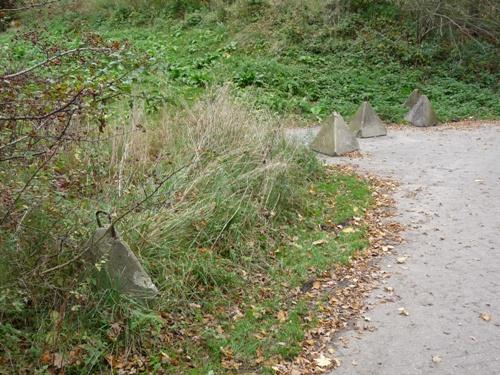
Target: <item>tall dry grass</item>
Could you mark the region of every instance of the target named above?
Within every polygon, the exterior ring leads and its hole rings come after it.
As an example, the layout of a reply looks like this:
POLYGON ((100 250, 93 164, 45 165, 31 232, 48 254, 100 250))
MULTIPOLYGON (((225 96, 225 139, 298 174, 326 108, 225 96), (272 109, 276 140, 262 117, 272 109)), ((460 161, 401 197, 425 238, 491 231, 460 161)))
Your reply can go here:
POLYGON ((193 304, 202 304, 213 310, 234 305, 248 284, 267 278, 266 269, 274 261, 271 254, 282 240, 282 226, 289 220, 297 220, 297 209, 303 211, 310 177, 319 171, 318 162, 309 151, 287 142, 280 123, 269 114, 251 109, 231 98, 230 87, 223 87, 208 94, 194 106, 174 113, 166 111, 156 120, 146 117, 140 103, 136 103, 128 119, 107 128, 105 135, 91 134, 96 140, 69 147, 56 160, 54 170, 48 170, 38 184, 44 200, 28 210, 19 229, 12 233, 1 233, 0 261, 0 309, 2 348, 13 361, 10 368, 16 368, 15 363, 34 363, 46 348, 69 353, 76 345, 91 348, 95 352, 83 366, 90 372, 102 364, 100 354, 108 353, 120 345, 133 351, 142 346, 142 338, 151 336, 159 320, 154 311, 189 312, 193 304), (110 211, 117 217, 129 211, 115 226, 131 247, 160 289, 160 295, 147 308, 109 290, 96 289, 94 265, 87 263, 79 255, 95 229, 94 216, 96 210, 110 211), (121 342, 107 342, 107 329, 116 321, 128 321, 121 342), (162 185, 163 179, 181 166, 186 166, 162 185), (29 342, 33 350, 23 350, 24 342, 29 342))
POLYGON ((146 206, 127 220, 123 227, 128 229, 126 236, 151 271, 164 292, 166 304, 189 303, 196 294, 199 298, 208 290, 219 289, 226 290, 234 287, 250 265, 265 263, 269 243, 280 239, 274 223, 283 222, 301 203, 309 175, 314 172, 317 165, 306 151, 284 139, 282 124, 267 113, 252 111, 231 97, 229 87, 224 87, 208 95, 193 107, 176 114, 163 113, 158 124, 144 131, 132 131, 141 114, 133 114, 130 130, 114 137, 110 169, 116 192, 138 190, 140 185, 148 192, 154 187, 154 178, 144 187, 144 176, 160 175, 185 164, 190 164, 172 179, 146 206))

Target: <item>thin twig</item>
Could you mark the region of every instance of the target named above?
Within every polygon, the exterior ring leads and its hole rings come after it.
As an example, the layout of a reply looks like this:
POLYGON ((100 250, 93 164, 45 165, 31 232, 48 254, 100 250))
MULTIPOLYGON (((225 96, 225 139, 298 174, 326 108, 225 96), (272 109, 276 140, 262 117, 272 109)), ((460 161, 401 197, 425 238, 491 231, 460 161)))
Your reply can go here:
MULTIPOLYGON (((109 232, 114 225, 143 204, 149 199, 156 194, 163 185, 170 179, 175 175, 185 168, 193 164, 193 161, 182 166, 174 171, 168 175, 162 180, 160 182, 153 191, 140 201, 135 204, 118 217, 117 219, 113 220, 106 231, 103 236, 93 243, 94 245, 104 238, 105 234, 109 232)), ((82 257, 86 253, 90 250, 91 246, 87 246, 83 251, 71 259, 63 263, 43 271, 40 275, 44 275, 62 268, 76 261, 82 257)))
POLYGON ((80 95, 82 95, 86 88, 85 87, 81 89, 67 102, 67 103, 60 107, 46 114, 38 116, 32 116, 12 117, 8 118, 10 117, 4 118, 6 117, 0 117, 0 121, 8 121, 31 120, 43 120, 52 116, 58 113, 62 112, 76 102, 80 95))
POLYGON ((62 52, 52 56, 45 60, 39 63, 18 72, 0 77, 0 79, 8 80, 25 74, 52 61, 62 57, 69 54, 77 53, 86 51, 99 52, 109 52, 113 49, 107 48, 80 47, 62 52))
POLYGON ((49 162, 57 153, 58 149, 56 146, 58 145, 65 134, 71 123, 74 112, 72 112, 69 117, 67 123, 64 128, 60 134, 59 140, 54 144, 54 149, 50 156, 41 163, 22 188, 17 195, 11 206, 7 211, 0 222, 0 225, 4 223, 6 219, 10 216, 13 208, 27 189, 38 174, 49 162))

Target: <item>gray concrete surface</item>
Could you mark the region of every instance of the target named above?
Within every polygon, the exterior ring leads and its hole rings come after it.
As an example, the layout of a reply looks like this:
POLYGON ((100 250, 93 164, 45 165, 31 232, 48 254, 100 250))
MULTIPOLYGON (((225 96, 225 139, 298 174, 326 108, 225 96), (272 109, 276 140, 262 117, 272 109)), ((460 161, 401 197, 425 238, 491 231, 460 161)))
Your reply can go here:
MULTIPOLYGON (((414 374, 487 375, 500 374, 500 126, 485 124, 471 129, 411 128, 400 130, 389 129, 387 137, 360 140, 361 151, 367 155, 362 159, 324 158, 328 162, 353 164, 366 171, 399 180, 401 184, 396 195, 398 215, 395 219, 408 227, 404 235, 406 242, 395 249, 396 255, 381 260, 381 269, 393 274, 370 297, 367 310, 364 315, 375 328, 374 332, 349 331, 342 333, 346 340, 336 340, 334 347, 341 364, 331 375, 371 375, 414 374), (480 318, 481 313, 488 313, 491 317, 490 322, 480 318), (402 265, 396 262, 397 257, 408 257, 402 265), (400 315, 399 308, 405 308, 409 316, 400 315), (386 292, 386 288, 394 288, 394 293, 386 292), (395 302, 382 303, 387 298, 395 302)), ((300 137, 306 136, 312 131, 300 131, 300 137)))
POLYGON ((89 243, 91 256, 93 264, 102 262, 103 268, 101 271, 105 277, 104 287, 111 287, 131 297, 140 299, 153 297, 159 292, 150 277, 144 269, 135 255, 131 250, 127 243, 120 239, 118 234, 115 229, 116 237, 113 237, 111 230, 106 226, 97 229, 89 243))
POLYGON ((439 122, 434 110, 430 101, 426 95, 421 95, 418 99, 417 103, 413 106, 405 116, 405 120, 409 122, 414 126, 423 127, 435 126, 439 122))
POLYGON ((330 156, 341 155, 354 151, 359 150, 359 144, 354 134, 345 122, 341 115, 335 112, 332 117, 325 120, 320 129, 314 138, 310 143, 310 147, 317 152, 330 156))
POLYGON ((377 114, 374 110, 370 103, 365 101, 361 105, 358 109, 354 116, 349 123, 349 126, 353 132, 357 137, 366 138, 381 136, 385 136, 387 133, 386 127, 377 114))

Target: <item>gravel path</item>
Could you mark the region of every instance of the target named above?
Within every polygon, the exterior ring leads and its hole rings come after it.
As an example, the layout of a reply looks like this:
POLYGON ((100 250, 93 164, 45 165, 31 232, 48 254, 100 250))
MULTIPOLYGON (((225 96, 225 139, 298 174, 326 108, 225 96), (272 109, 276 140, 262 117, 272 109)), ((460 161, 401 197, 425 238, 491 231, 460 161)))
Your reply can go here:
MULTIPOLYGON (((366 171, 398 180, 401 184, 396 197, 398 212, 397 220, 408 227, 404 235, 407 242, 397 248, 395 258, 385 258, 381 264, 382 269, 392 274, 371 296, 365 316, 376 329, 372 332, 349 331, 343 334, 345 339, 335 343, 336 354, 342 365, 331 374, 338 375, 414 374, 487 375, 500 374, 500 126, 484 124, 466 129, 418 128, 390 129, 387 137, 360 140, 363 159, 324 158, 327 162, 353 164, 366 171), (383 303, 389 296, 396 302, 383 303), (400 314, 403 307, 409 315, 400 314)), ((310 138, 318 130, 309 129, 292 132, 302 138, 310 138)))

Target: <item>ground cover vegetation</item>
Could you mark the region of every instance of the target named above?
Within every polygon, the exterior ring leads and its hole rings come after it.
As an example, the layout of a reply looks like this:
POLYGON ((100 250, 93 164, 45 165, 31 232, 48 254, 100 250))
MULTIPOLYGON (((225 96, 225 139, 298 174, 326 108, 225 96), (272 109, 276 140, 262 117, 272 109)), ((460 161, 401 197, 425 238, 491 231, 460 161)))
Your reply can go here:
POLYGON ((257 97, 260 105, 284 114, 295 114, 312 118, 325 118, 335 109, 345 116, 353 114, 362 99, 370 100, 383 119, 390 122, 401 122, 404 114, 401 102, 416 87, 428 94, 442 120, 462 119, 466 117, 491 118, 498 115, 498 16, 498 8, 494 1, 475 6, 472 2, 409 2, 377 1, 239 1, 231 4, 212 2, 163 2, 145 7, 142 3, 95 1, 91 7, 86 20, 67 18, 60 26, 78 29, 89 24, 110 38, 130 40, 141 52, 145 52, 158 61, 158 69, 154 74, 155 98, 161 102, 195 97, 207 85, 231 81, 239 88, 239 96, 257 97), (101 10, 96 15, 95 7, 101 10), (165 17, 155 17, 159 13, 165 17))
POLYGON ((12 27, 0 35, 0 221, 0 337, 0 370, 9 373, 98 373, 112 369, 117 372, 216 373, 232 371, 270 372, 275 363, 298 356, 306 330, 315 325, 315 313, 298 292, 337 264, 348 264, 351 256, 367 247, 368 235, 363 227, 342 231, 370 207, 372 192, 368 183, 351 174, 324 168, 308 150, 284 139, 283 127, 318 120, 336 110, 349 115, 363 99, 369 99, 386 121, 399 121, 403 113, 401 101, 415 86, 430 94, 440 118, 495 117, 499 115, 497 46, 494 2, 457 14, 445 6, 431 14, 432 0, 410 8, 393 1, 276 1, 97 1, 57 2, 34 8, 28 3, 0 2, 0 8, 26 8, 21 13, 2 10, 1 23, 12 27), (153 301, 139 302, 95 286, 102 264, 87 265, 84 245, 95 229, 94 213, 99 209, 112 212, 117 230, 131 246, 161 291, 153 301))

